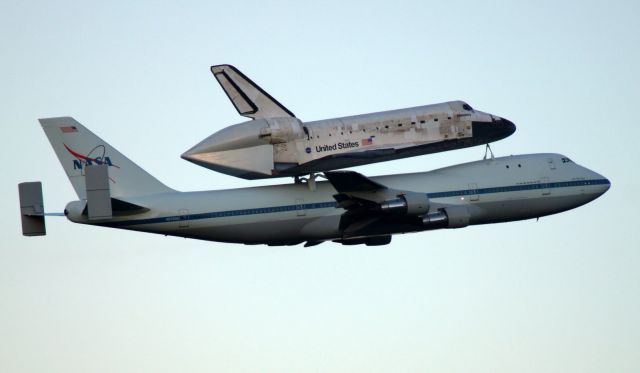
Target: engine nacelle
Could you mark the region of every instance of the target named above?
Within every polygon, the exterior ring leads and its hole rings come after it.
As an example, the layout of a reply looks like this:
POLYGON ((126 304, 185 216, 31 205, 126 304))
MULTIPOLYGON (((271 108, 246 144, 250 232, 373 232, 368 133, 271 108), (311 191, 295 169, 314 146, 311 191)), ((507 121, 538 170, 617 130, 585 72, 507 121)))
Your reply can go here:
POLYGON ((462 206, 449 206, 435 212, 427 214, 422 217, 423 224, 427 229, 450 228, 461 228, 469 225, 470 215, 468 209, 462 206))
POLYGON ((470 218, 470 214, 467 208, 460 206, 451 206, 444 209, 447 215, 448 219, 448 228, 460 228, 465 227, 469 225, 470 218))
POLYGON ((407 192, 406 193, 399 195, 397 199, 389 200, 380 204, 380 210, 387 213, 402 214, 414 216, 425 214, 428 212, 430 204, 427 195, 423 193, 407 192))

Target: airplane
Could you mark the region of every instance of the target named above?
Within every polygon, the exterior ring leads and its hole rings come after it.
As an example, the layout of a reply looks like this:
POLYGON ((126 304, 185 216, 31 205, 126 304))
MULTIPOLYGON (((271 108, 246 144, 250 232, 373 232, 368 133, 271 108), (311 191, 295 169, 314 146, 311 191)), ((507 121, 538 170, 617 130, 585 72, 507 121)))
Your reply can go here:
POLYGON ((389 111, 308 122, 303 122, 290 111, 236 68, 230 65, 216 65, 211 67, 211 71, 239 113, 252 120, 224 128, 205 139, 181 155, 182 158, 209 169, 245 179, 257 179, 281 177, 295 177, 298 182, 301 175, 310 175, 305 181, 315 181, 315 173, 468 147, 494 142, 509 136, 515 132, 515 125, 507 119, 476 110, 462 100, 389 111))
MULTIPOLYGON (((166 186, 72 118, 59 117, 39 120, 79 199, 67 204, 64 213, 68 220, 77 223, 205 240, 245 244, 294 245, 302 243, 311 246, 330 241, 346 245, 384 245, 390 243, 392 235, 445 228, 453 228, 537 218, 570 210, 596 199, 610 188, 610 181, 603 176, 577 164, 562 154, 528 154, 486 159, 425 172, 382 176, 370 178, 353 171, 326 171, 327 181, 319 181, 314 191, 299 183, 211 191, 179 192, 166 186)), ((22 226, 24 236, 46 235, 41 182, 19 183, 22 226)))

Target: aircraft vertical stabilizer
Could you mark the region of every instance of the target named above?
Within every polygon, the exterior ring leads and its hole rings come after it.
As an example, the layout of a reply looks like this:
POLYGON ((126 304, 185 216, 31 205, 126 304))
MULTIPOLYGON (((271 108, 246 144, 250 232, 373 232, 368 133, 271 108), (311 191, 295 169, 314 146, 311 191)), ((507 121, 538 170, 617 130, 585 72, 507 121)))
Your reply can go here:
POLYGON ((71 117, 39 119, 39 120, 56 154, 80 199, 86 199, 85 174, 87 166, 98 165, 106 165, 109 170, 109 176, 111 197, 126 197, 167 192, 173 191, 97 136, 83 126, 71 117))

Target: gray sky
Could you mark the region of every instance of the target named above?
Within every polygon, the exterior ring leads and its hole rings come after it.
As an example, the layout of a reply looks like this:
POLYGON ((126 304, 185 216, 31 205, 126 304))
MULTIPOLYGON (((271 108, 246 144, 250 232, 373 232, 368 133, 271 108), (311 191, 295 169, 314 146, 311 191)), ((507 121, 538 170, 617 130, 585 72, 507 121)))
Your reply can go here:
MULTIPOLYGON (((640 97, 640 5, 637 1, 523 2, 429 1, 349 2, 147 2, 111 1, 88 6, 76 1, 0 1, 0 96, 3 175, 0 192, 2 237, 0 248, 0 372, 281 371, 317 372, 390 371, 493 372, 637 372, 640 368, 640 244, 637 233, 638 139, 640 135, 637 110, 640 97), (179 155, 206 136, 230 124, 242 121, 208 70, 210 64, 233 63, 305 121, 461 99, 482 110, 509 118, 519 127, 515 135, 493 145, 496 155, 557 151, 612 180, 611 191, 585 207, 539 220, 395 236, 391 245, 380 247, 347 247, 327 243, 313 248, 228 245, 76 225, 61 218, 48 219, 48 237, 25 238, 20 235, 17 182, 43 180, 46 210, 59 211, 76 196, 36 120, 41 117, 71 115, 171 187, 181 190, 223 189, 289 181, 247 181, 212 172, 180 159, 179 155)), ((422 171, 482 158, 483 149, 478 147, 357 168, 367 175, 422 171)))

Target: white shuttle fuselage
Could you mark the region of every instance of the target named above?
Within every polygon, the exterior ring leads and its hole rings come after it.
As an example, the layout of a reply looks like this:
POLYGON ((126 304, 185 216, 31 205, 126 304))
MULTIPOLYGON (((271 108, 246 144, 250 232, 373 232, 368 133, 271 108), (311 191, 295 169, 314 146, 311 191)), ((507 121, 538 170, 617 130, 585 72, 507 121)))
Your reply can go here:
POLYGON ((256 179, 289 176, 297 176, 449 150, 494 142, 511 135, 515 130, 515 125, 506 119, 476 110, 464 102, 456 101, 410 108, 316 121, 303 122, 234 67, 227 65, 212 66, 212 71, 240 114, 252 118, 252 120, 227 127, 210 136, 183 154, 183 158, 206 168, 246 179, 256 179))

